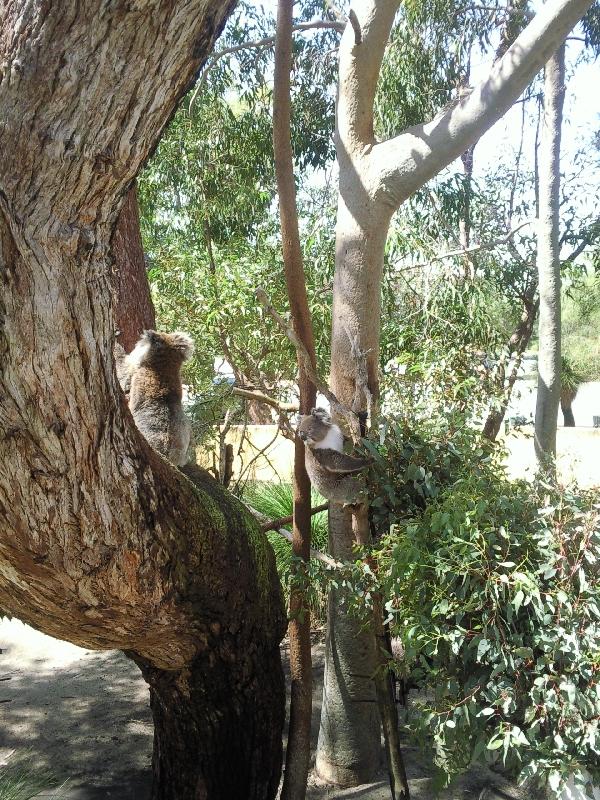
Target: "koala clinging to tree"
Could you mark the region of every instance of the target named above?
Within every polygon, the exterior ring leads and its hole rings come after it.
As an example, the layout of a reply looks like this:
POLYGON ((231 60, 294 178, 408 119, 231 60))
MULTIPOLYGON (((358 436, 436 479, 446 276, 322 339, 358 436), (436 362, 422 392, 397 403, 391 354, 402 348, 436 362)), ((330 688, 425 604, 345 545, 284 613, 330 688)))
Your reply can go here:
POLYGON ((179 332, 167 333, 146 330, 130 354, 126 355, 120 346, 115 347, 115 354, 118 378, 124 392, 129 391, 129 404, 135 423, 150 445, 178 467, 186 463, 191 434, 191 424, 183 409, 182 398, 181 365, 192 355, 194 347, 193 342, 187 334, 179 332))
POLYGON ((323 496, 331 501, 348 505, 365 502, 365 482, 361 473, 371 462, 367 459, 343 453, 344 436, 340 428, 332 422, 327 411, 318 408, 312 410, 310 415, 299 417, 298 434, 305 444, 305 466, 311 482, 323 496))

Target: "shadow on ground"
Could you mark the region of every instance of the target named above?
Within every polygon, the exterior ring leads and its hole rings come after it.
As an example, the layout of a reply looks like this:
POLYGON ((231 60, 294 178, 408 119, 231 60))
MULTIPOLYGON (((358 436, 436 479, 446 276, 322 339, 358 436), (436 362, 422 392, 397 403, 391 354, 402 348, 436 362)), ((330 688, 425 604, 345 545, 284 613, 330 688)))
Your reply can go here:
MULTIPOLYGON (((99 652, 83 650, 35 632, 15 620, 0 623, 0 716, 0 755, 15 751, 12 759, 26 753, 28 767, 34 772, 50 771, 61 781, 68 779, 68 786, 59 796, 69 800, 144 800, 149 794, 153 728, 148 701, 148 690, 137 667, 119 651, 99 652)), ((54 797, 53 792, 44 792, 39 797, 54 797)))
MULTIPOLYGON (((37 798, 68 800, 148 800, 151 781, 152 721, 148 703, 148 690, 137 667, 121 653, 88 651, 43 635, 15 620, 2 620, 0 627, 0 764, 13 762, 16 757, 24 757, 32 776, 50 770, 59 780, 69 780, 67 788, 59 793, 44 791, 37 798)), ((440 800, 514 800, 525 797, 499 776, 482 769, 469 771, 454 787, 440 795, 440 800)), ((389 800, 390 792, 384 770, 375 784, 343 790, 320 784, 313 775, 309 782, 306 800, 389 800)), ((431 778, 432 769, 415 748, 404 746, 412 800, 434 800, 431 778)), ((316 637, 313 647, 314 676, 312 741, 314 754, 317 742, 322 693, 324 646, 316 637)), ((284 643, 282 654, 289 689, 289 651, 284 643)))

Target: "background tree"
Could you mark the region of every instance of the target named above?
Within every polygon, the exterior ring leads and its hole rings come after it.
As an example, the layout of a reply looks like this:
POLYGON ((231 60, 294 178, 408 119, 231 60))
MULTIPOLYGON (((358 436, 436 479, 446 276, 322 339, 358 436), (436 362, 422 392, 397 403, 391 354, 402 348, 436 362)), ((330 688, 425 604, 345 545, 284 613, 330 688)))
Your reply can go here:
POLYGON ((564 98, 565 53, 563 45, 549 60, 545 68, 544 87, 544 109, 540 165, 540 191, 538 237, 538 275, 540 302, 538 368, 538 382, 535 421, 535 451, 540 469, 553 473, 555 468, 550 464, 556 455, 556 440, 557 418, 561 387, 560 382, 561 352, 561 290, 559 229, 560 151, 562 113, 564 98))
MULTIPOLYGON (((591 3, 586 2, 551 3, 526 29, 484 80, 466 97, 441 112, 428 124, 414 126, 395 138, 377 142, 374 135, 373 106, 382 57, 399 3, 388 0, 372 0, 356 9, 358 25, 345 30, 340 47, 339 82, 336 127, 336 147, 340 172, 333 299, 332 361, 331 376, 333 390, 344 403, 362 412, 379 396, 378 366, 380 333, 380 292, 386 239, 391 216, 406 198, 479 138, 511 105, 591 3), (367 381, 352 352, 367 354, 367 381)), ((379 759, 379 730, 373 715, 372 691, 367 682, 350 676, 372 674, 373 653, 363 639, 335 611, 334 602, 330 606, 324 694, 316 769, 327 780, 344 784, 363 782, 374 775, 379 759)), ((330 547, 335 558, 350 558, 353 539, 366 540, 365 521, 354 517, 354 531, 351 512, 335 506, 331 509, 330 547)))

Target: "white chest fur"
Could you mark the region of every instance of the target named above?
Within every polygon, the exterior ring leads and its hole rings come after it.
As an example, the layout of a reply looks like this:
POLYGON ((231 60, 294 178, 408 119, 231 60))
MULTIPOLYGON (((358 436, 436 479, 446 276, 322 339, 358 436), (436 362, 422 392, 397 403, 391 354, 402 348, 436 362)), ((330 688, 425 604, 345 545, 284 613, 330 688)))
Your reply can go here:
POLYGON ((337 425, 332 424, 325 438, 313 445, 313 449, 331 449, 339 452, 343 452, 343 446, 344 438, 341 430, 337 425))

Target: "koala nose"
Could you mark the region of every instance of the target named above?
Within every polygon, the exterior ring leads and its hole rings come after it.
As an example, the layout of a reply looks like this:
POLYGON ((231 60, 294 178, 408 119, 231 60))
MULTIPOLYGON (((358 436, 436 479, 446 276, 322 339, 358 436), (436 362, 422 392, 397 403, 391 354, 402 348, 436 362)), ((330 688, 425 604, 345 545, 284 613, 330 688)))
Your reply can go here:
POLYGON ((303 432, 301 432, 300 431, 299 436, 304 442, 307 438, 307 434, 303 432))

